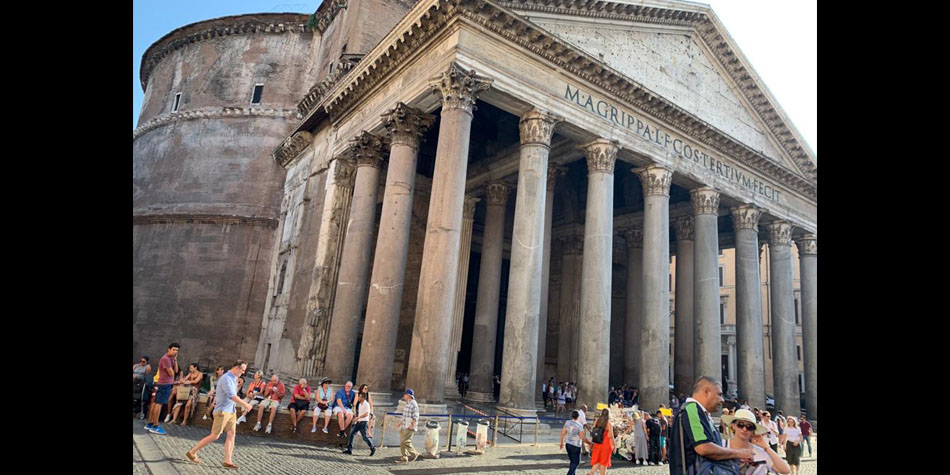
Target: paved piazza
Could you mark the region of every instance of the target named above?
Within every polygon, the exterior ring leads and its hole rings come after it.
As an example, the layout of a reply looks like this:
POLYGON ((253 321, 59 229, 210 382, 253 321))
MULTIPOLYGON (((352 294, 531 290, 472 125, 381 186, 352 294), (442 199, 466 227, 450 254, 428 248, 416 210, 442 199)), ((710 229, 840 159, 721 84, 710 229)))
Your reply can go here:
MULTIPOLYGON (((243 473, 302 474, 429 474, 482 473, 503 474, 511 473, 549 475, 566 473, 568 466, 567 457, 556 444, 546 443, 537 448, 530 445, 500 445, 481 456, 458 455, 443 452, 439 460, 420 459, 408 465, 394 463, 399 454, 397 438, 392 434, 387 439, 387 448, 379 449, 373 458, 368 458, 368 450, 361 439, 354 443, 356 456, 345 456, 337 448, 321 447, 286 440, 242 435, 237 436, 234 461, 243 473)), ((147 433, 143 428, 144 424, 137 420, 133 424, 133 474, 157 474, 173 473, 190 474, 235 473, 221 467, 224 437, 200 451, 201 465, 196 465, 186 460, 184 454, 190 447, 208 433, 208 428, 196 427, 164 426, 169 435, 160 436, 147 433)), ((668 466, 635 467, 626 462, 615 459, 610 473, 646 475, 669 474, 668 466)), ((817 474, 817 461, 809 460, 802 463, 799 473, 803 475, 817 474)), ((424 446, 424 438, 421 431, 414 439, 414 447, 420 451, 424 446)), ((585 463, 579 467, 578 474, 586 473, 591 467, 585 463)))

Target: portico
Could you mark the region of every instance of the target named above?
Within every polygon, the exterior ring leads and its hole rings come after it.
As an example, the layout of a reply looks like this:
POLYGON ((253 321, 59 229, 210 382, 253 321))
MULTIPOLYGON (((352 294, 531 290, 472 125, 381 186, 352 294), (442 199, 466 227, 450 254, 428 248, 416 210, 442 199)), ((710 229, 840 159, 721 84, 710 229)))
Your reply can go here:
MULTIPOLYGON (((369 382, 377 392, 412 387, 420 404, 444 405, 453 367, 470 374, 472 398, 518 414, 535 414, 540 380, 577 381, 579 403, 606 403, 609 386, 629 383, 640 388, 640 407, 652 411, 669 401, 671 383, 680 389, 702 374, 722 379, 721 355, 728 354, 729 378, 735 379, 740 397, 764 398, 761 301, 758 284, 758 236, 768 234, 775 260, 791 265, 790 240, 802 239, 803 300, 808 297, 806 396, 816 383, 817 161, 805 151, 751 71, 736 72, 728 40, 715 40, 719 25, 698 6, 658 7, 653 11, 614 2, 594 9, 645 35, 656 30, 678 32, 741 93, 733 99, 766 138, 761 142, 701 101, 673 101, 675 85, 664 96, 648 76, 634 80, 630 62, 583 49, 586 20, 570 5, 557 5, 542 14, 538 3, 426 0, 417 3, 385 38, 311 104, 297 130, 311 133, 315 162, 346 155, 357 139, 374 141, 374 159, 359 161, 338 279, 324 358, 335 379, 369 382), (735 305, 742 315, 723 349, 716 259, 722 247, 735 247, 741 273, 735 305), (670 317, 670 255, 677 255, 677 276, 675 313, 670 317), (623 289, 625 315, 612 313, 612 289, 623 289), (609 381, 610 365, 621 365, 626 381, 609 381), (611 345, 620 341, 624 347, 620 361, 610 361, 611 345), (624 320, 619 340, 611 335, 612 319, 624 320), (492 379, 500 374, 502 382, 495 402, 492 379), (362 220, 374 220, 381 199, 378 230, 362 220), (671 318, 676 328, 675 343, 670 336, 671 318)), ((793 374, 794 329, 773 325, 775 385, 782 390, 778 408, 797 414, 797 380, 793 374)), ((794 297, 782 274, 772 287, 773 318, 784 315, 794 297)), ((816 400, 807 397, 810 413, 817 410, 816 400)))

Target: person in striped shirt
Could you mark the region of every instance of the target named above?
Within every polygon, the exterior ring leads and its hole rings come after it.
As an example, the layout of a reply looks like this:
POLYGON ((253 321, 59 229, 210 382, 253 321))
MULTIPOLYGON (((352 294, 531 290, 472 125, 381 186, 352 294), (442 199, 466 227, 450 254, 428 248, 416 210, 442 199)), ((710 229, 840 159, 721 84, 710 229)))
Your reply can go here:
POLYGON ((399 426, 401 439, 400 448, 401 457, 395 461, 398 463, 404 463, 414 461, 421 455, 413 448, 411 439, 415 432, 419 417, 419 412, 418 405, 414 397, 414 393, 412 389, 406 389, 404 394, 405 406, 403 410, 403 415, 399 426), (409 459, 410 454, 413 457, 409 459))

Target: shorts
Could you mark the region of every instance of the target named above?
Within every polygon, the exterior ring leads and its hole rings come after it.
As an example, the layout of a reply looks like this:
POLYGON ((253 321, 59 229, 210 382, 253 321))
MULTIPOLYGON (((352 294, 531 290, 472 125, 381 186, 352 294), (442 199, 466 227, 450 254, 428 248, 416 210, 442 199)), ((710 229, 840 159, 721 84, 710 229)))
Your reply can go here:
POLYGON ((170 396, 173 384, 169 383, 170 384, 157 384, 157 390, 154 402, 157 404, 167 404, 170 396))
POLYGON ((236 430, 236 415, 232 412, 215 412, 213 415, 213 423, 211 433, 217 436, 223 432, 227 432, 236 430))
POLYGON ((314 417, 319 417, 323 412, 328 418, 331 414, 331 411, 329 407, 329 406, 325 409, 321 409, 320 406, 315 404, 313 408, 313 413, 314 417))
POLYGON ((291 402, 287 409, 292 409, 296 411, 307 411, 310 405, 309 401, 301 400, 296 400, 298 401, 291 402))
POLYGON ((342 412, 352 415, 353 413, 351 409, 342 407, 343 406, 335 406, 333 409, 333 414, 335 415, 342 412))
POLYGON ((261 397, 255 397, 253 400, 249 401, 249 404, 253 407, 261 403, 264 399, 261 397))
POLYGON ((666 445, 666 437, 662 436, 660 438, 659 448, 664 448, 666 445))
POLYGON ((260 402, 261 406, 266 409, 270 407, 271 408, 275 408, 275 409, 279 407, 280 402, 276 400, 265 399, 260 402))

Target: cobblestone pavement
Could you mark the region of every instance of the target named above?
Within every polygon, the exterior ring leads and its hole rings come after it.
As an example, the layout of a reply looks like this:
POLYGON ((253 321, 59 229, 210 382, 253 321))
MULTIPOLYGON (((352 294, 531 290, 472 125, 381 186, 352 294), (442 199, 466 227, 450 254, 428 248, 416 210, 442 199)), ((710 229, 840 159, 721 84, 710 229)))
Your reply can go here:
MULTIPOLYGON (((398 440, 387 438, 387 447, 378 449, 375 456, 370 459, 368 448, 358 437, 354 444, 355 456, 341 454, 339 449, 328 447, 317 447, 306 443, 238 434, 233 458, 242 473, 299 474, 367 474, 426 475, 468 473, 553 475, 566 473, 568 466, 567 456, 554 444, 543 444, 536 448, 529 445, 502 445, 488 449, 486 455, 476 456, 443 452, 439 460, 428 460, 421 458, 411 464, 398 464, 394 462, 399 455, 398 440)), ((206 474, 235 473, 222 467, 224 434, 219 440, 203 449, 199 454, 203 464, 197 465, 185 459, 184 453, 199 440, 209 433, 207 428, 173 426, 164 426, 168 433, 164 436, 147 434, 162 452, 172 468, 183 474, 206 474)), ((668 466, 636 467, 625 461, 615 458, 609 473, 645 475, 669 474, 668 466)), ((138 450, 133 446, 133 474, 159 473, 147 469, 138 450)), ((799 473, 803 475, 817 474, 817 461, 803 461, 799 473)), ((414 447, 421 452, 424 446, 424 435, 420 432, 413 440, 414 447)), ((137 419, 133 424, 133 433, 144 434, 143 425, 137 419)), ((583 474, 591 467, 585 463, 580 466, 578 472, 583 474)), ((444 449, 445 438, 441 440, 444 449)))

